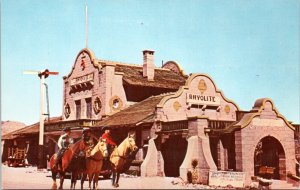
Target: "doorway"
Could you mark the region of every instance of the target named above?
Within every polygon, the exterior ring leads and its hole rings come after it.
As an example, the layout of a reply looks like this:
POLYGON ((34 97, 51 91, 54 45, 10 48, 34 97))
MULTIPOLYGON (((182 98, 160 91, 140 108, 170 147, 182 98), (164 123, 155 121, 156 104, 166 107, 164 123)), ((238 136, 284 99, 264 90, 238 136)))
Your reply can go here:
POLYGON ((180 167, 185 157, 187 149, 187 140, 180 135, 172 135, 162 144, 162 148, 161 150, 164 161, 164 171, 166 176, 169 177, 177 177, 180 175, 179 172, 180 167))
POLYGON ((284 150, 280 142, 275 138, 271 136, 267 136, 267 137, 262 138, 258 143, 255 149, 254 156, 254 172, 255 176, 262 176, 268 174, 269 174, 270 178, 277 179, 285 179, 285 172, 286 168, 285 159, 285 155, 284 150))

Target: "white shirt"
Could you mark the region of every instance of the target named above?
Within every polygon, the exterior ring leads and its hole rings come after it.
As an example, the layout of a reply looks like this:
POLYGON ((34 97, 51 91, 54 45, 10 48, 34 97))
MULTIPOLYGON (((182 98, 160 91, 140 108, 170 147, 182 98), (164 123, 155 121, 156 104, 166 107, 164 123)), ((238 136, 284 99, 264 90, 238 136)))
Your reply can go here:
POLYGON ((71 145, 73 143, 73 139, 66 133, 66 134, 61 135, 59 139, 57 144, 58 144, 59 149, 62 149, 64 146, 64 144, 67 140, 68 138, 68 141, 71 145))

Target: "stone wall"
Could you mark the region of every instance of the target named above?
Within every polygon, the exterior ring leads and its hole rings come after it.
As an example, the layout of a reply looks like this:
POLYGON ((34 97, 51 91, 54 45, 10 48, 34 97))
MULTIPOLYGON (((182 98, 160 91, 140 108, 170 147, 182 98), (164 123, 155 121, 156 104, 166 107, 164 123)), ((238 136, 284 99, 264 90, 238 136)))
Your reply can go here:
POLYGON ((100 119, 104 116, 112 114, 119 110, 127 105, 126 95, 123 86, 123 73, 119 73, 115 72, 115 63, 103 63, 99 64, 95 58, 90 50, 84 49, 78 55, 76 59, 72 69, 69 75, 64 78, 64 90, 63 99, 64 97, 63 114, 65 111, 65 106, 68 104, 70 107, 70 114, 67 118, 64 113, 64 120, 76 120, 76 107, 75 102, 76 100, 81 101, 81 112, 80 119, 87 119, 86 112, 87 105, 85 99, 87 98, 91 98, 92 104, 92 115, 91 119, 100 119), (76 90, 71 91, 71 87, 74 80, 88 75, 93 74, 91 85, 88 87, 81 87, 76 90), (95 103, 93 102, 98 98, 101 103, 101 107, 100 112, 95 112, 94 107, 95 103), (113 107, 113 103, 114 99, 118 99, 120 107, 115 108, 113 107), (98 63, 93 63, 96 61, 98 63))

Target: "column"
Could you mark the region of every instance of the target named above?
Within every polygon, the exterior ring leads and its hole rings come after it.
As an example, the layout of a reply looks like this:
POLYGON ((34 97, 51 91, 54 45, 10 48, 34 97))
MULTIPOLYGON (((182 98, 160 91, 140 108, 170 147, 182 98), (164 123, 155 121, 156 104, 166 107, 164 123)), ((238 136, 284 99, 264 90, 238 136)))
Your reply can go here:
POLYGON ((194 158, 198 160, 198 165, 196 169, 198 170, 199 182, 204 184, 208 184, 208 179, 209 171, 212 170, 216 171, 217 169, 212 156, 210 148, 209 140, 208 136, 205 135, 204 128, 208 128, 208 123, 207 118, 195 117, 191 118, 189 118, 189 131, 188 146, 186 155, 184 160, 181 166, 180 167, 180 177, 181 177, 185 180, 187 180, 187 172, 192 169, 191 162, 194 158))

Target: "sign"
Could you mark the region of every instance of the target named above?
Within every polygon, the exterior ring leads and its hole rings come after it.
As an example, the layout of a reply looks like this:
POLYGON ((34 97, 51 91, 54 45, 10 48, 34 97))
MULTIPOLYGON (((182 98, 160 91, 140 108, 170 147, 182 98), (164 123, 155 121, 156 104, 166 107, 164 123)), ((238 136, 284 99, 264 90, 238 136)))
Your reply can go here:
POLYGON ((227 187, 225 186, 230 185, 234 187, 244 187, 245 179, 245 174, 244 172, 240 172, 222 171, 210 171, 209 174, 209 185, 220 186, 227 187))
POLYGON ((205 95, 197 94, 187 93, 187 102, 192 104, 205 105, 210 105, 219 106, 220 104, 220 98, 215 96, 205 95))
POLYGON ((89 74, 75 78, 74 77, 71 81, 71 86, 74 85, 83 83, 91 81, 93 81, 94 77, 94 75, 95 74, 91 73, 89 74))
POLYGON ((81 128, 85 126, 91 126, 98 120, 94 120, 84 119, 83 120, 79 120, 63 121, 56 123, 51 123, 45 124, 45 132, 60 131, 66 127, 69 127, 73 129, 76 128, 81 128))

